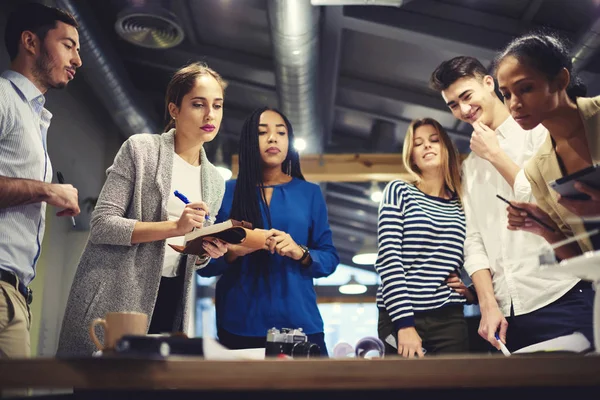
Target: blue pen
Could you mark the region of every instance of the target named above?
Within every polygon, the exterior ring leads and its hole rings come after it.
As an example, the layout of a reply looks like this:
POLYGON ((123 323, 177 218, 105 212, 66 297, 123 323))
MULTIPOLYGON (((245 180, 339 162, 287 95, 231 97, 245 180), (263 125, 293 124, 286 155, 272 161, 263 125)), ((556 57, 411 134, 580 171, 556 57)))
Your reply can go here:
MULTIPOLYGON (((187 197, 180 192, 176 190, 175 189, 174 194, 175 196, 180 199, 183 203, 187 204, 191 203, 190 202, 187 197)), ((205 214, 205 220, 209 220, 210 222, 210 218, 208 214, 205 214)))

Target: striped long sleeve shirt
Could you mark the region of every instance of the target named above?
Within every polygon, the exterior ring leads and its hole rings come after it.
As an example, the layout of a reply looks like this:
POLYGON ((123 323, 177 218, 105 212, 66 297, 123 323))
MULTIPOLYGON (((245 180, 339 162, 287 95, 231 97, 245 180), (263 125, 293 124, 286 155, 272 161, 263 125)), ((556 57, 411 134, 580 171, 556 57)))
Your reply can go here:
POLYGON ((457 272, 463 266, 463 250, 466 233, 464 213, 459 198, 447 199, 427 195, 411 184, 397 180, 389 183, 386 188, 379 208, 378 231, 378 255, 375 267, 382 281, 377 294, 377 306, 386 309, 394 323, 396 329, 414 326, 414 312, 433 310, 447 305, 464 303, 466 299, 444 283, 450 273, 457 272))

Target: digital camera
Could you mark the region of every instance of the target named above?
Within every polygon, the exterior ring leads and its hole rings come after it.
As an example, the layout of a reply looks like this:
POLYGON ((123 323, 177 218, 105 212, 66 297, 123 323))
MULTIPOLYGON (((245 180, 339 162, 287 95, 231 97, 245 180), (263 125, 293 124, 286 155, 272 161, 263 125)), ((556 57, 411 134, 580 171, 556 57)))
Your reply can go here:
POLYGON ((268 330, 267 334, 265 355, 268 357, 275 357, 281 354, 285 354, 294 358, 307 358, 320 356, 320 347, 316 344, 309 342, 306 335, 301 328, 296 329, 284 328, 280 330, 273 328, 268 330))

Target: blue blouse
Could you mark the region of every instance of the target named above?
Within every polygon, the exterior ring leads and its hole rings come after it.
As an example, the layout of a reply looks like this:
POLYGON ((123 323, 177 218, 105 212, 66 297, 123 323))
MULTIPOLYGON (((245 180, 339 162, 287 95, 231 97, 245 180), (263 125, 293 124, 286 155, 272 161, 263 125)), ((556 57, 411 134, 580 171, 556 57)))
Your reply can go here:
MULTIPOLYGON (((267 330, 273 327, 302 328, 306 334, 323 333, 323 322, 317 306, 317 301, 312 278, 326 277, 334 272, 339 262, 339 258, 332 242, 332 234, 328 222, 326 205, 319 186, 299 179, 293 178, 290 182, 273 186, 273 192, 269 208, 273 228, 289 233, 295 242, 308 246, 313 263, 308 267, 302 266, 298 261, 276 254, 268 254, 268 280, 263 279, 262 272, 257 273, 258 265, 253 265, 251 256, 239 257, 234 263, 228 264, 223 257, 213 260, 205 267, 197 272, 202 276, 207 277, 221 275, 216 287, 216 306, 217 326, 231 333, 242 336, 266 336, 267 330)), ((221 208, 216 218, 217 223, 227 220, 230 214, 236 181, 226 181, 226 189, 221 208)), ((264 208, 262 214, 264 229, 269 227, 264 208)), ((256 196, 260 195, 257 187, 256 196)))

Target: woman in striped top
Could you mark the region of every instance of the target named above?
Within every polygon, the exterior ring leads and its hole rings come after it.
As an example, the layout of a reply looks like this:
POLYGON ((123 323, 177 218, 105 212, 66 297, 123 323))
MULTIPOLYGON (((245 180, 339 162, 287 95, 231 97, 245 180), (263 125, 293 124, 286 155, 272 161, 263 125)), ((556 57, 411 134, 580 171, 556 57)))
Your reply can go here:
POLYGON ((403 153, 404 166, 414 178, 411 184, 397 179, 387 185, 379 208, 378 235, 379 251, 375 267, 381 278, 382 283, 377 293, 377 304, 379 308, 379 337, 389 344, 396 342, 398 354, 404 357, 423 356, 423 348, 430 354, 466 352, 468 348, 467 325, 462 311, 467 295, 472 300, 471 292, 460 281, 459 272, 463 264, 463 246, 465 238, 465 218, 460 198, 461 186, 458 153, 446 132, 438 122, 429 118, 412 121, 404 140, 403 153))

